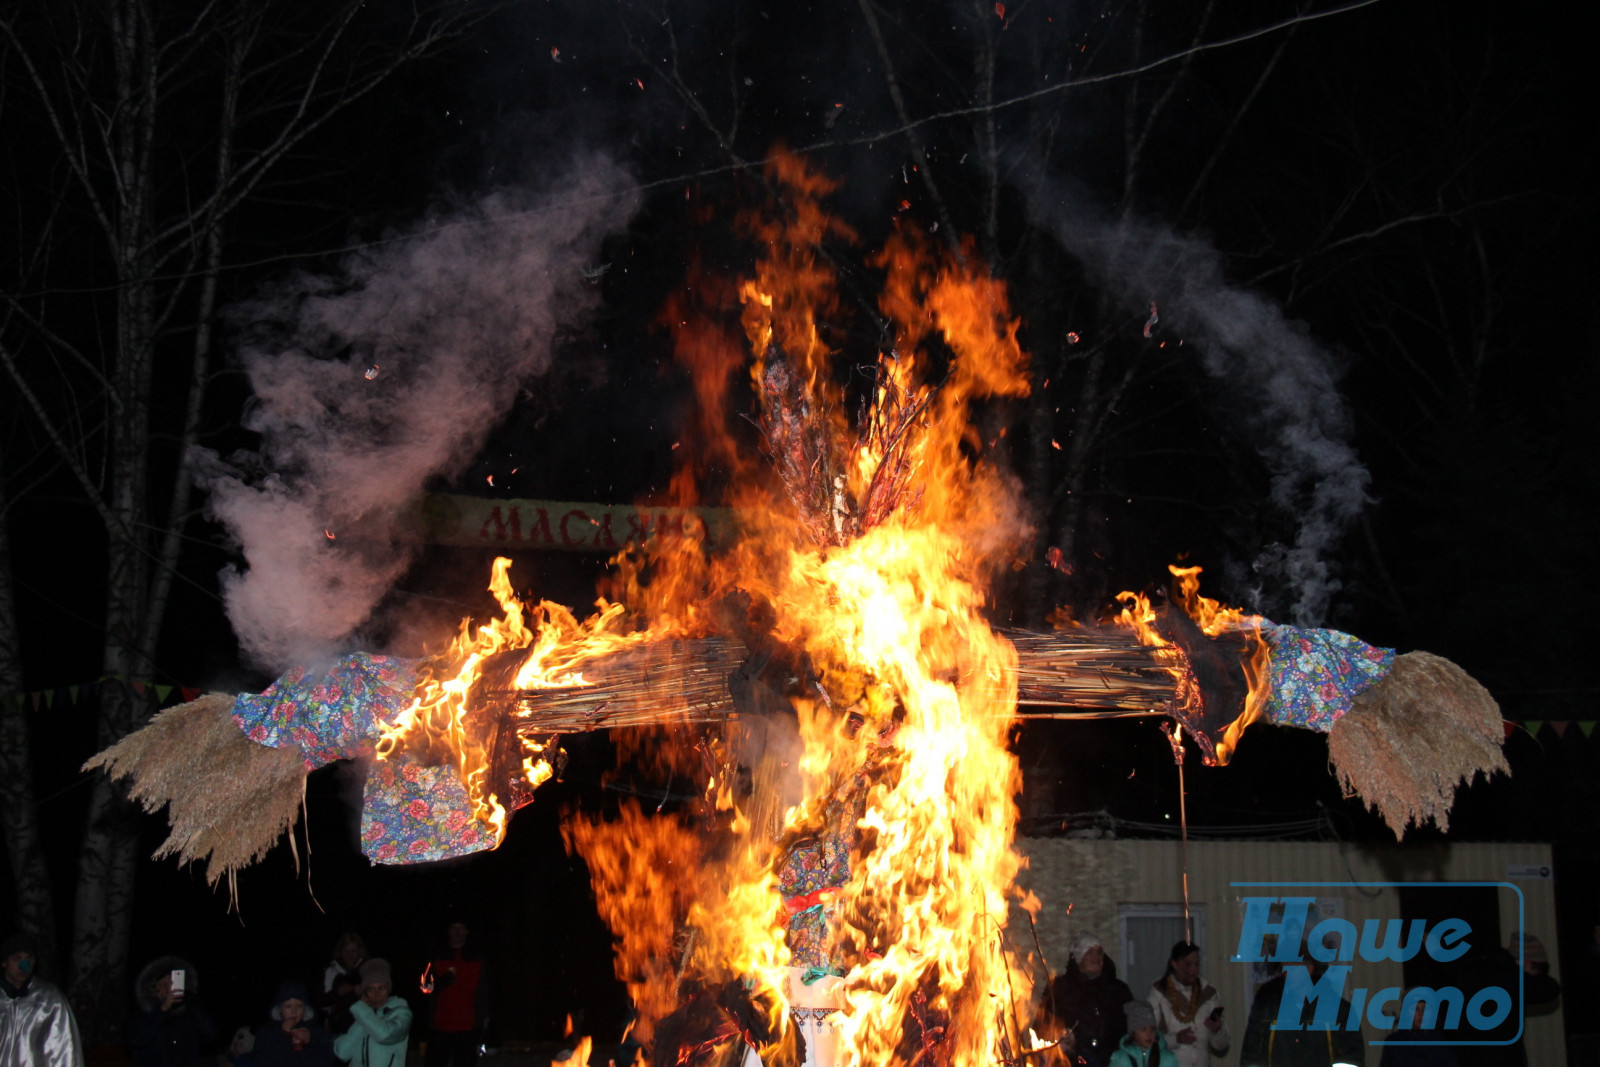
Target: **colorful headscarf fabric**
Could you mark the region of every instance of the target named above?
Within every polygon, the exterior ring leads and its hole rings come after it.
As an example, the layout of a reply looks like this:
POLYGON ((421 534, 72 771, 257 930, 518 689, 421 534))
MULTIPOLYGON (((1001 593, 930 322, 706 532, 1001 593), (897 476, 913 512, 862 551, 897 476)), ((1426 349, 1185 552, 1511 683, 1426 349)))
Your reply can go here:
MULTIPOLYGON (((309 771, 340 759, 371 758, 382 726, 393 721, 412 702, 419 660, 357 652, 316 673, 297 665, 261 693, 237 696, 232 713, 237 726, 252 740, 267 747, 297 747, 309 771)), ((424 767, 408 754, 402 753, 393 759, 373 762, 365 787, 361 825, 361 851, 376 863, 404 864, 451 858, 491 849, 498 843, 495 831, 474 817, 466 791, 453 766, 424 767)))
POLYGON ((1330 629, 1308 629, 1264 623, 1261 632, 1271 647, 1271 696, 1265 710, 1266 719, 1273 723, 1311 729, 1325 733, 1350 709, 1353 699, 1386 676, 1395 661, 1395 649, 1374 647, 1348 634, 1330 629))

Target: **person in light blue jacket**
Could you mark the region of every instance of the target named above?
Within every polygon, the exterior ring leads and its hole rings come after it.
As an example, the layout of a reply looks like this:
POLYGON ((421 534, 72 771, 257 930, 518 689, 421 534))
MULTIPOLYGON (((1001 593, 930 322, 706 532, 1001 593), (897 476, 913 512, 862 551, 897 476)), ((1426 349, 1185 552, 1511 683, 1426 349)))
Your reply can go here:
POLYGON ((1166 1044, 1163 1036, 1159 1033, 1154 1009, 1146 1002, 1134 1000, 1124 1005, 1128 1032, 1110 1058, 1109 1067, 1178 1067, 1178 1059, 1166 1044))
POLYGON ((354 1067, 405 1067, 412 1014, 404 999, 391 995, 392 976, 389 964, 381 959, 370 959, 361 966, 360 998, 351 1006, 352 1026, 334 1041, 334 1054, 354 1067))

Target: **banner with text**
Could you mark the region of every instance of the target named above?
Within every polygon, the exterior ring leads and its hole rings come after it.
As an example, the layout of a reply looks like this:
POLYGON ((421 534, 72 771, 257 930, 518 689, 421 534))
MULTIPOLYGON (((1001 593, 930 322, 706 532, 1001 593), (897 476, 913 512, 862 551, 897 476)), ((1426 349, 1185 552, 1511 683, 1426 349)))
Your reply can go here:
POLYGON ((726 544, 735 528, 732 509, 712 508, 679 508, 523 499, 492 499, 452 494, 431 494, 421 499, 402 527, 407 533, 427 543, 506 550, 524 549, 611 553, 630 543, 641 543, 653 535, 694 537, 715 545, 726 544))

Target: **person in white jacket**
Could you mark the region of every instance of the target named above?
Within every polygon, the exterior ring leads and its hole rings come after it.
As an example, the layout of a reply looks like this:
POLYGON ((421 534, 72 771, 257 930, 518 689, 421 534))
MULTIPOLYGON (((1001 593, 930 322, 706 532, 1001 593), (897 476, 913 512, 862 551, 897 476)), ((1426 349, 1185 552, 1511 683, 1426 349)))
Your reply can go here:
POLYGON ((1175 1051, 1180 1067, 1209 1067, 1212 1055, 1221 1056, 1227 1052, 1230 1044, 1219 993, 1200 977, 1200 949, 1194 943, 1179 941, 1171 950, 1165 974, 1152 985, 1148 1000, 1156 1015, 1157 1027, 1169 1047, 1175 1051))
POLYGON ((38 977, 35 972, 38 954, 35 941, 26 934, 16 934, 0 943, 0 1065, 31 1067, 84 1067, 83 1049, 74 1015, 65 997, 54 985, 38 977))

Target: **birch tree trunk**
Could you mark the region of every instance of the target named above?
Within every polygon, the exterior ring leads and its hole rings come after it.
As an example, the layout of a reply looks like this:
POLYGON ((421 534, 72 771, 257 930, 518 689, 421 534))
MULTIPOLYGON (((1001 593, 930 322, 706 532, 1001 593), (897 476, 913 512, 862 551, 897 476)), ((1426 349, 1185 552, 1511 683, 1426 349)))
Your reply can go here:
POLYGON ((15 893, 15 927, 34 933, 42 942, 45 973, 57 974, 56 922, 50 877, 44 861, 33 782, 32 748, 24 694, 19 631, 12 576, 5 483, 0 482, 0 826, 15 893))
MULTIPOLYGON (((392 10, 351 0, 308 6, 277 0, 222 0, 187 6, 164 0, 62 0, 57 4, 0 9, 0 59, 23 89, 0 103, 17 110, 25 99, 36 130, 53 139, 59 158, 32 192, 42 209, 17 215, 47 220, 28 228, 0 298, 0 370, 21 409, 94 511, 104 531, 104 640, 94 744, 103 749, 136 728, 156 709, 140 682, 159 678, 158 646, 192 508, 192 465, 211 373, 215 316, 230 221, 299 145, 408 65, 452 42, 492 9, 476 0, 428 0, 392 10), (56 321, 64 306, 49 297, 64 259, 54 218, 65 203, 92 226, 95 277, 115 282, 92 290, 94 329, 56 321), (183 396, 181 418, 153 412, 157 385, 183 396), (156 433, 177 443, 175 462, 155 458, 156 433)), ((118 1039, 129 986, 129 940, 138 858, 136 812, 120 790, 101 777, 94 783, 79 849, 69 991, 90 1044, 118 1039)), ((4 828, 21 906, 42 934, 52 925, 49 891, 28 880, 42 874, 29 775, 11 772, 31 766, 23 709, 2 699, 4 828)), ((6 552, 0 554, 0 698, 21 688, 6 552)))

